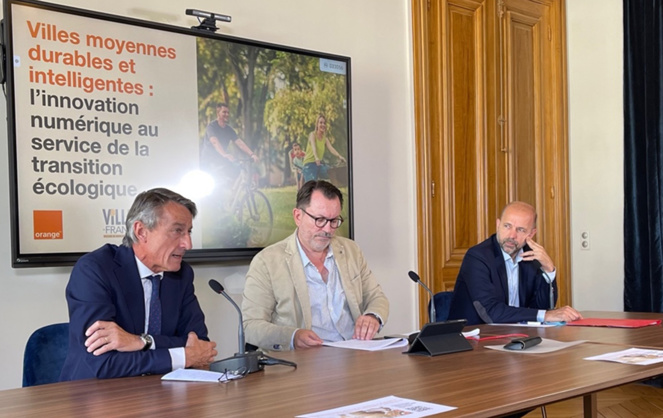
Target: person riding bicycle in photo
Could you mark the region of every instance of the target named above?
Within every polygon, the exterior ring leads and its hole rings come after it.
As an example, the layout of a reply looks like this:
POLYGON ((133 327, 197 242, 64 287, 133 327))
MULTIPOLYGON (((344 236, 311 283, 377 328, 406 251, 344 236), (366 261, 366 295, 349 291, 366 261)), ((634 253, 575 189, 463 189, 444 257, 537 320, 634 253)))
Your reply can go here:
POLYGON ((236 163, 236 157, 229 149, 231 142, 240 150, 251 158, 254 162, 258 162, 259 158, 245 143, 237 134, 235 130, 228 124, 230 117, 229 106, 225 103, 218 103, 216 106, 216 112, 217 118, 208 124, 206 130, 200 154, 201 167, 207 170, 211 173, 219 174, 233 182, 239 175, 241 170, 240 166, 236 163))
POLYGON ((303 172, 304 182, 311 180, 324 179, 328 179, 328 166, 322 163, 326 148, 344 164, 347 160, 338 153, 332 145, 332 138, 327 132, 327 121, 325 116, 321 114, 316 118, 315 130, 309 136, 303 163, 303 172))
POLYGON ((217 103, 216 108, 216 118, 207 125, 200 150, 200 168, 213 177, 215 185, 209 195, 205 197, 207 208, 203 215, 204 229, 204 241, 208 246, 231 247, 247 247, 264 245, 268 239, 273 225, 273 217, 271 207, 266 196, 255 187, 258 182, 258 174, 256 165, 261 159, 246 144, 229 124, 230 112, 227 103, 217 103))

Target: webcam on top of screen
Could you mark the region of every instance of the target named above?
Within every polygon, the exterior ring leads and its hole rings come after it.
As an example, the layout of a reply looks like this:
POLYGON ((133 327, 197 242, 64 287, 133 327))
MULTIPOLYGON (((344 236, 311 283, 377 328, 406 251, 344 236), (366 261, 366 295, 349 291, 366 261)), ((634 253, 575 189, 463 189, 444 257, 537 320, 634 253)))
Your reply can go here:
POLYGON ((219 21, 228 23, 232 20, 231 16, 217 13, 207 12, 201 10, 193 9, 186 9, 186 15, 194 16, 197 17, 200 24, 199 26, 193 26, 192 29, 205 30, 214 32, 218 30, 215 22, 219 21))

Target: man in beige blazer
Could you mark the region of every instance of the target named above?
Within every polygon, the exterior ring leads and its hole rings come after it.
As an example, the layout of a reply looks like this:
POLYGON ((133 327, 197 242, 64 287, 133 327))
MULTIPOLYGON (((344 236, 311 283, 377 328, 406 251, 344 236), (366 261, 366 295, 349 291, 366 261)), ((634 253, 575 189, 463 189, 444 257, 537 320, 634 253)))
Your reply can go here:
POLYGON ((313 180, 304 184, 297 194, 297 202, 293 214, 297 229, 291 236, 264 249, 254 257, 247 274, 242 305, 243 323, 248 343, 270 350, 280 350, 299 349, 321 345, 325 341, 335 341, 351 339, 372 339, 387 321, 389 309, 389 303, 376 279, 368 267, 357 244, 350 239, 334 236, 335 230, 341 225, 342 193, 330 182, 313 180))

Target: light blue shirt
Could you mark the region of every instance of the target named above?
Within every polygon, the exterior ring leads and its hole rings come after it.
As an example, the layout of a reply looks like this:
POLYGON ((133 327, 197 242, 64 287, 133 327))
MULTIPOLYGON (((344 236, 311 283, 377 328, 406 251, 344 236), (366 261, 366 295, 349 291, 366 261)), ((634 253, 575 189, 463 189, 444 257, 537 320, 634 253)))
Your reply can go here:
MULTIPOLYGON (((519 264, 522 260, 523 249, 521 249, 516 256, 515 260, 507 253, 502 250, 503 257, 505 262, 508 283, 509 299, 509 306, 520 307, 519 296, 519 264)), ((549 284, 554 281, 556 274, 556 270, 554 271, 543 275, 544 279, 549 284)), ((539 310, 537 314, 537 322, 544 322, 546 310, 539 310)))
MULTIPOLYGON (((144 292, 145 316, 144 333, 148 332, 149 316, 152 289, 152 281, 148 278, 156 274, 147 267, 136 257, 135 257, 144 292)), ((185 368, 186 363, 185 360, 185 351, 184 347, 179 347, 175 348, 170 348, 169 353, 171 358, 172 370, 175 370, 181 368, 185 368)), ((149 348, 152 350, 156 349, 156 342, 149 348)), ((163 273, 158 274, 162 280, 163 277, 163 273)))
POLYGON ((347 301, 331 246, 327 250, 327 254, 324 261, 324 265, 328 272, 327 282, 325 283, 321 274, 306 255, 297 236, 297 245, 304 268, 311 306, 312 322, 312 330, 324 341, 331 342, 351 339, 354 333, 354 322, 347 301))

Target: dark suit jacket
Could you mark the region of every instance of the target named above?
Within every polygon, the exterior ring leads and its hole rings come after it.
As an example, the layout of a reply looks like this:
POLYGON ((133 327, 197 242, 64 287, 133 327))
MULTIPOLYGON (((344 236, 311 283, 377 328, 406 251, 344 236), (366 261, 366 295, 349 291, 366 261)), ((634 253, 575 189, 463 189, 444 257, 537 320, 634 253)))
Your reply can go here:
MULTIPOLYGON (((505 262, 495 234, 486 240, 469 249, 464 258, 455 284, 454 295, 451 304, 449 319, 459 319, 464 318, 468 320, 468 325, 485 323, 476 308, 474 302, 478 301, 485 310, 484 318, 494 323, 515 323, 523 321, 536 321, 538 309, 550 310, 550 287, 544 278, 538 263, 520 261, 519 266, 519 289, 520 307, 513 307, 508 305, 508 283, 505 262)), ((555 302, 557 298, 557 286, 556 279, 553 284, 555 302)))
POLYGON ((108 244, 80 258, 73 269, 66 290, 70 321, 68 354, 60 377, 61 381, 91 378, 109 378, 147 374, 162 374, 171 371, 171 359, 168 348, 185 346, 189 332, 194 331, 200 339, 207 339, 207 329, 204 322, 204 315, 194 294, 193 271, 189 265, 183 262, 178 272, 165 272, 161 282, 162 324, 162 334, 153 336, 157 348, 153 350, 132 352, 113 351, 97 356, 87 352, 84 344, 86 329, 98 320, 113 321, 127 332, 138 335, 144 332, 145 322, 144 294, 133 250, 127 247, 108 244))

